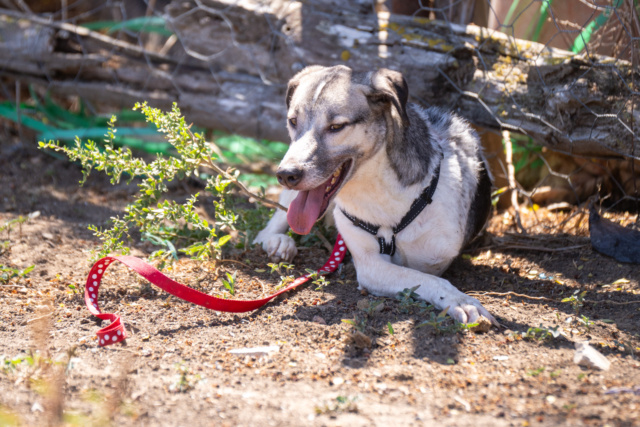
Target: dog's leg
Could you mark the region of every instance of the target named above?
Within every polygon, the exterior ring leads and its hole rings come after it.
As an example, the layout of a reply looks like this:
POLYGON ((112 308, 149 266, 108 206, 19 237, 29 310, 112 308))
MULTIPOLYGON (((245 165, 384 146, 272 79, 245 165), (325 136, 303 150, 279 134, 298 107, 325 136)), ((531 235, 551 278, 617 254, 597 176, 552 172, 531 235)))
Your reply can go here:
POLYGON ((376 254, 356 254, 352 253, 356 266, 358 282, 372 294, 380 296, 393 297, 399 292, 420 285, 416 292, 419 296, 439 309, 449 307, 448 314, 460 323, 474 323, 481 314, 497 326, 499 325, 495 318, 484 308, 478 300, 461 292, 448 281, 442 278, 416 270, 396 265, 384 259, 382 255, 376 254))
MULTIPOLYGON (((286 217, 287 213, 279 209, 277 209, 269 221, 264 229, 260 231, 254 240, 254 244, 260 244, 274 262, 285 261, 291 261, 297 254, 297 250, 294 240, 289 236, 285 234, 289 227, 286 217)), ((279 199, 279 203, 286 207, 292 202, 299 192, 285 189, 282 192, 279 199)))

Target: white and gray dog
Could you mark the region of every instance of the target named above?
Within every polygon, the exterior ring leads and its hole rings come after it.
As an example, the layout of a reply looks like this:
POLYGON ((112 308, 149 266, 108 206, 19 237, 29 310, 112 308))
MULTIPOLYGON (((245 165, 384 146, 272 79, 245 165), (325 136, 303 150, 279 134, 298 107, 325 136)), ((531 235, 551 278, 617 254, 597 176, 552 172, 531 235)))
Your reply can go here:
POLYGON ((489 214, 491 184, 480 149, 477 135, 465 121, 455 115, 436 108, 425 109, 408 103, 408 87, 401 73, 386 69, 373 72, 355 72, 344 66, 327 67, 310 66, 300 72, 289 81, 286 99, 291 146, 277 169, 278 181, 286 188, 281 195, 281 203, 288 207, 288 212, 277 211, 256 239, 273 259, 291 260, 297 253, 294 241, 285 234, 289 227, 298 234, 308 234, 314 224, 328 209, 332 209, 336 225, 353 257, 359 285, 375 295, 390 297, 407 288, 418 286, 416 294, 440 309, 449 308, 448 313, 459 322, 472 323, 482 315, 497 324, 493 316, 475 299, 459 291, 448 281, 440 277, 463 248, 484 226, 489 214))

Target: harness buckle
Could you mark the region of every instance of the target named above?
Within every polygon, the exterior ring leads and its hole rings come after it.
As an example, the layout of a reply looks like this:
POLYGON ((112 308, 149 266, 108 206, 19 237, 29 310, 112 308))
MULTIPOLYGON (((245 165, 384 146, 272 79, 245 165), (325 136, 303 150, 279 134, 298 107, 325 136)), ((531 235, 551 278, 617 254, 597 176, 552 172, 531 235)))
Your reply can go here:
POLYGON ((395 241, 395 235, 396 234, 392 235, 391 242, 387 244, 385 238, 381 236, 377 238, 380 246, 380 254, 383 254, 393 256, 395 253, 396 248, 395 241))

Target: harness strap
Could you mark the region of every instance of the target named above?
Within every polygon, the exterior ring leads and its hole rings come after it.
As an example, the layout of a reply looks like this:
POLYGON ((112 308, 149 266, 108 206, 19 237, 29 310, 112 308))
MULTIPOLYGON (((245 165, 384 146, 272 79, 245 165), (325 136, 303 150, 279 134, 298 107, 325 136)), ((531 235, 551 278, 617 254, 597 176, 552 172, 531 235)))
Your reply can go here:
POLYGON ((428 205, 432 203, 432 199, 437 187, 439 179, 441 162, 437 167, 430 183, 413 202, 409 210, 401 220, 400 223, 393 228, 394 235, 398 233, 407 227, 424 209, 428 205))
POLYGON ((441 161, 436 168, 433 176, 428 186, 424 188, 420 195, 413 201, 408 212, 403 217, 399 223, 392 229, 393 232, 391 242, 387 244, 384 236, 378 236, 379 225, 372 224, 362 220, 349 214, 343 209, 341 209, 342 213, 357 227, 376 237, 380 246, 380 254, 394 256, 396 249, 395 238, 397 234, 406 228, 433 200, 433 196, 436 190, 439 180, 441 161))

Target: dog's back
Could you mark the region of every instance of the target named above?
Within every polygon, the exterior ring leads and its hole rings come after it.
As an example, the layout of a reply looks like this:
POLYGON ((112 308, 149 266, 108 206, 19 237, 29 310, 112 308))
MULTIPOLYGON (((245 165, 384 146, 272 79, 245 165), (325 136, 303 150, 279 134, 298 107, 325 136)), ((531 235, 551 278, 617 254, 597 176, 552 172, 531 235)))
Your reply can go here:
POLYGON ((475 238, 482 230, 486 224, 491 211, 491 199, 492 183, 482 151, 479 138, 477 134, 466 121, 453 113, 436 107, 432 107, 424 109, 417 107, 421 110, 423 118, 427 121, 431 133, 439 136, 445 145, 454 152, 457 157, 471 159, 469 170, 462 170, 463 187, 475 192, 470 204, 465 228, 464 247, 475 238))

